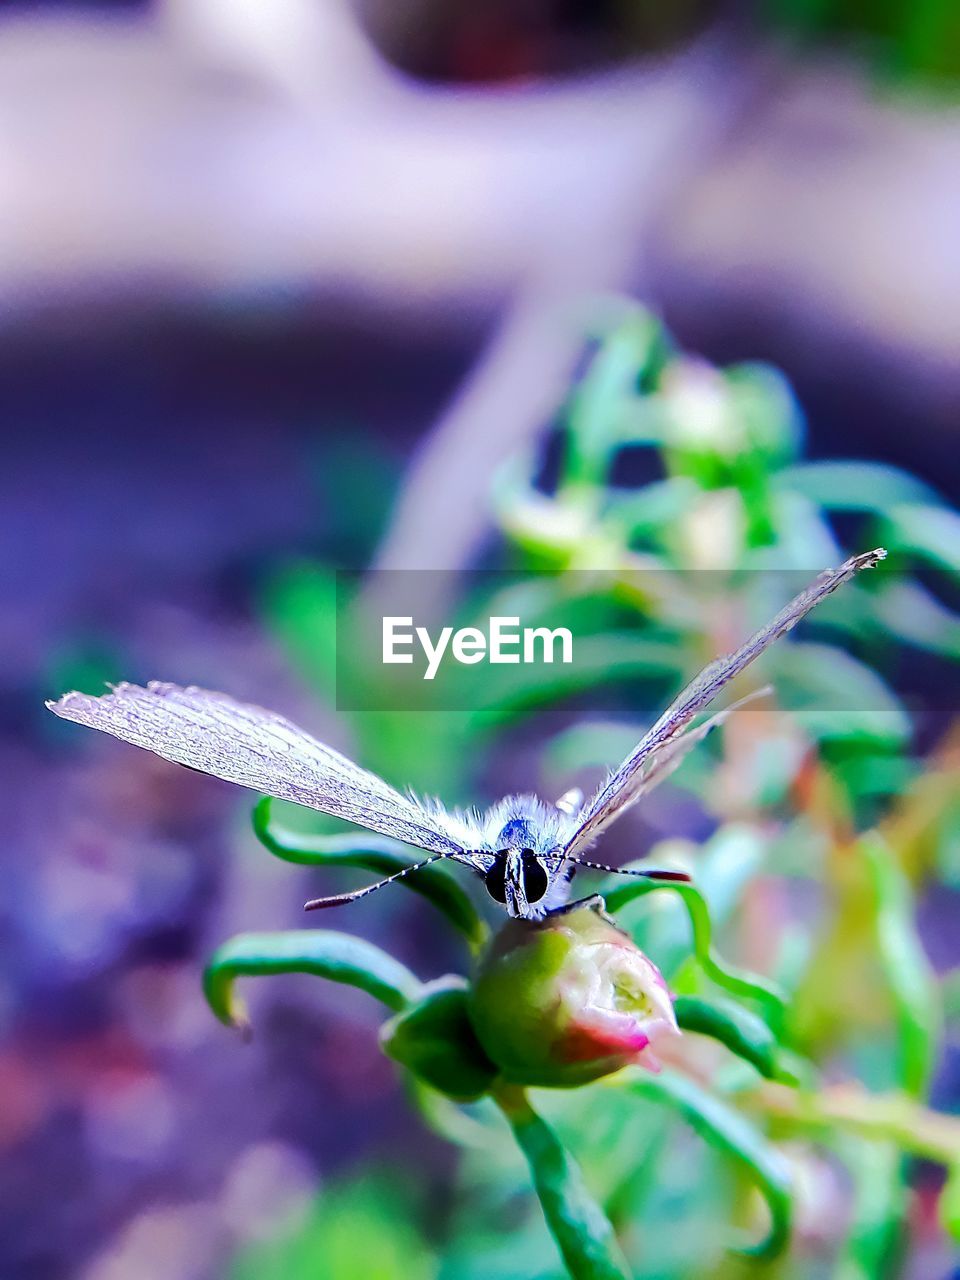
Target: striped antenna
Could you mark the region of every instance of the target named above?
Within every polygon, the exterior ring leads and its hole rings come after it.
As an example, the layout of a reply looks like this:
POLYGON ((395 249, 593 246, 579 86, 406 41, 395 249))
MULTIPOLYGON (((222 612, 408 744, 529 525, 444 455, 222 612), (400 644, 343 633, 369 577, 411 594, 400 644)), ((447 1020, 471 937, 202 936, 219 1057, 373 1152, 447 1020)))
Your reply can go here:
POLYGON ((617 868, 581 858, 575 855, 563 854, 562 859, 581 866, 614 874, 679 882, 691 882, 692 878, 689 874, 681 871, 673 870, 640 869, 617 868))
POLYGON ((304 910, 314 910, 338 906, 355 901, 383 887, 435 862, 454 856, 446 853, 438 853, 405 868, 379 881, 351 892, 313 899, 304 904, 304 910))

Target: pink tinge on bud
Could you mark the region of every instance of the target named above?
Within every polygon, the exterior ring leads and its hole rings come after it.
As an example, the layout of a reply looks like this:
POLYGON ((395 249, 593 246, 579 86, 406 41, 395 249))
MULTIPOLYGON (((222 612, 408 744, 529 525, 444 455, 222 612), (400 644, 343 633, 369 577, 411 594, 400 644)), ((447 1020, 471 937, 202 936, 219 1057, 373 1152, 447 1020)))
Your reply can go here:
POLYGON ((614 931, 615 938, 591 947, 590 962, 578 971, 588 977, 588 989, 578 992, 572 983, 565 1002, 570 1009, 580 1008, 572 1016, 565 1033, 557 1042, 557 1048, 571 1063, 595 1060, 608 1056, 622 1057, 655 1072, 660 1070, 660 1064, 651 1047, 656 1040, 680 1034, 669 993, 658 969, 626 936, 614 931))
POLYGON ((665 1037, 679 1035, 671 997, 657 968, 608 917, 590 908, 536 922, 514 921, 503 927, 482 962, 473 987, 472 1012, 478 1036, 486 1051, 507 1078, 520 1083, 564 1086, 577 1085, 634 1064, 659 1071, 654 1048, 665 1037))

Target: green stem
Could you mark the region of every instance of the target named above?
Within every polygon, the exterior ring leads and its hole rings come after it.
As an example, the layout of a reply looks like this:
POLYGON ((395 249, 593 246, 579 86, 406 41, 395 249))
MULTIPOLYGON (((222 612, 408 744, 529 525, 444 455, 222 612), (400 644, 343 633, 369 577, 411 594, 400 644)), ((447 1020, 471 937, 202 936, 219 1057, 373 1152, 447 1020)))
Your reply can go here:
POLYGON ((937 1057, 942 1021, 940 998, 936 979, 917 932, 912 890, 894 852, 877 831, 862 836, 858 846, 867 866, 875 896, 876 919, 875 924, 879 954, 895 1006, 898 1025, 899 1083, 912 1097, 926 1097, 937 1057))
POLYGON ((907 1198, 902 1169, 903 1156, 894 1144, 859 1141, 848 1137, 838 1148, 854 1186, 853 1217, 848 1237, 840 1254, 832 1280, 870 1280, 898 1274, 907 1198))
POLYGON ((642 1097, 665 1104, 681 1114, 691 1127, 713 1147, 723 1152, 744 1168, 767 1202, 771 1219, 770 1232, 760 1243, 742 1248, 740 1252, 756 1257, 771 1258, 782 1252, 788 1243, 792 1216, 792 1175, 788 1162, 745 1117, 728 1106, 722 1099, 708 1093, 693 1080, 665 1070, 661 1075, 631 1075, 627 1088, 642 1097))
POLYGON ((906 1153, 931 1160, 949 1167, 960 1160, 960 1117, 933 1111, 904 1093, 872 1094, 861 1086, 850 1084, 836 1085, 815 1093, 803 1092, 768 1082, 755 1090, 739 1095, 741 1102, 793 1127, 827 1142, 838 1129, 877 1141, 890 1140, 906 1153))
POLYGON ((630 1272, 609 1220, 587 1190, 579 1167, 548 1125, 532 1109, 522 1088, 500 1084, 493 1093, 510 1124, 515 1137, 528 1162, 536 1191, 549 1229, 561 1253, 572 1280, 629 1280, 630 1272))

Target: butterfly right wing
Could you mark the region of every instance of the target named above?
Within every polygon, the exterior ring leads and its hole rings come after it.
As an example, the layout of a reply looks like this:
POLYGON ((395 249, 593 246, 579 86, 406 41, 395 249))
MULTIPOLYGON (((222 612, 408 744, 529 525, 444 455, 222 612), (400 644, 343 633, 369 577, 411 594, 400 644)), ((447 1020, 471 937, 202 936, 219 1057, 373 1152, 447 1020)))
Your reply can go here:
POLYGON ((437 806, 428 807, 398 792, 377 776, 325 745, 279 715, 219 693, 153 681, 144 688, 123 682, 101 697, 72 692, 46 705, 58 716, 111 734, 174 762, 284 800, 307 806, 417 847, 472 862, 468 850, 477 846, 468 821, 437 806))
POLYGON ((873 551, 851 557, 837 568, 824 570, 813 583, 787 604, 773 620, 754 634, 735 651, 711 662, 687 685, 578 815, 577 825, 564 851, 568 854, 576 854, 589 847, 605 827, 614 820, 678 764, 684 753, 717 721, 718 717, 697 729, 687 730, 693 719, 710 704, 722 689, 773 643, 789 631, 817 604, 860 571, 874 566, 887 555, 882 547, 873 551))

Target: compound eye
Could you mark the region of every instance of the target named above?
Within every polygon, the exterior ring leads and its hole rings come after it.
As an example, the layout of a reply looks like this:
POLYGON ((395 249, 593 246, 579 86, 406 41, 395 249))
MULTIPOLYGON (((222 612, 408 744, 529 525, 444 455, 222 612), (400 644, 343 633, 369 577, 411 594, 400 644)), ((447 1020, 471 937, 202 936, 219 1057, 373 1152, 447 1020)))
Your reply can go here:
POLYGON ((491 896, 499 903, 506 904, 507 899, 506 888, 506 858, 502 854, 498 854, 493 864, 485 874, 484 878, 486 887, 491 896))
POLYGON ((532 904, 537 902, 543 898, 547 891, 549 883, 549 878, 546 870, 532 850, 523 850, 521 870, 524 892, 527 902, 532 904))

